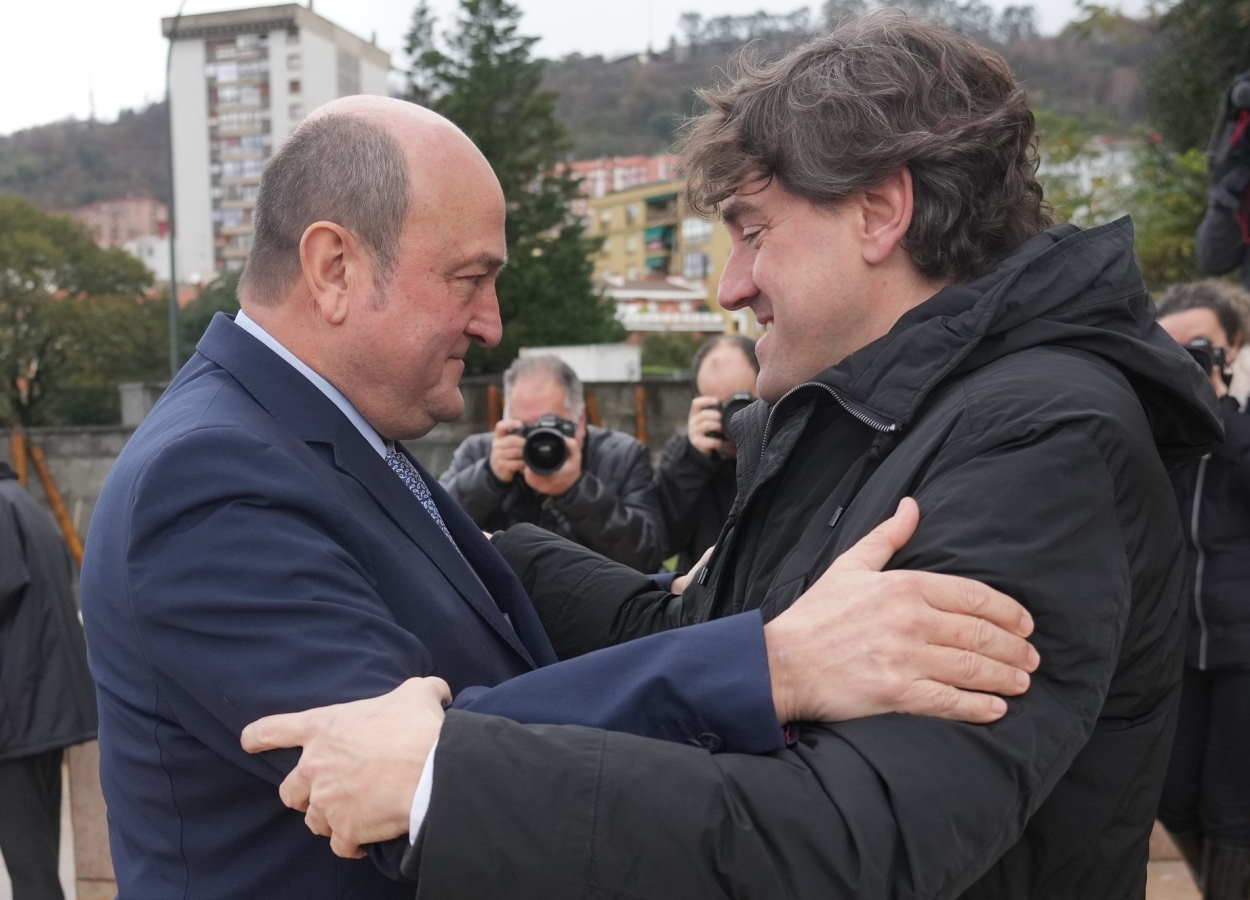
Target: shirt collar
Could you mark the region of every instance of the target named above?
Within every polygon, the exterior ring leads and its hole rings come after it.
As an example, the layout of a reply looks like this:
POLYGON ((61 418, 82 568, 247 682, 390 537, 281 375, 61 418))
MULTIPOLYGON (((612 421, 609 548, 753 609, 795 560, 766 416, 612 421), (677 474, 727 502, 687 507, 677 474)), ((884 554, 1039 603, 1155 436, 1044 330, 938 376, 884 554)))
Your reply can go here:
POLYGON ((234 319, 235 324, 253 336, 299 372, 329 399, 346 417, 380 456, 386 457, 388 450, 387 444, 345 396, 328 381, 296 356, 261 326, 240 309, 234 319))

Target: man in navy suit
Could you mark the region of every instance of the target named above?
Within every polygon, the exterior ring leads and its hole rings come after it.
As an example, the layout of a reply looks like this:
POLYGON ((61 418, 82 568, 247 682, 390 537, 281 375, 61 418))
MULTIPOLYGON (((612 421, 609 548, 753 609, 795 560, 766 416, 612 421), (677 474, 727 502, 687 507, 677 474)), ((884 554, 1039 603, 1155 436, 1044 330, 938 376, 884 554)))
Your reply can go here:
MULTIPOLYGON (((398 855, 378 846, 373 861, 338 858, 273 791, 296 762, 295 752, 248 756, 238 744, 243 725, 266 714, 381 695, 413 676, 438 675, 465 709, 542 722, 587 724, 744 752, 764 752, 782 745, 774 688, 785 683, 789 711, 818 718, 856 689, 848 684, 795 691, 813 654, 833 640, 819 590, 781 621, 790 641, 754 613, 664 634, 560 664, 517 578, 469 519, 400 444, 463 412, 458 384, 470 344, 494 345, 501 335, 494 279, 505 262, 504 197, 484 157, 450 122, 411 104, 376 97, 339 100, 306 121, 268 164, 259 192, 254 246, 240 284, 241 313, 214 319, 193 356, 125 448, 104 486, 92 523, 81 587, 91 666, 98 687, 102 770, 118 884, 123 898, 218 897, 378 898, 411 896, 411 889, 384 877, 397 871, 398 855)), ((1014 602, 972 582, 934 582, 937 593, 981 591, 991 617, 1014 623, 1022 612, 1014 602)), ((381 786, 406 815, 420 816, 422 799, 415 779, 381 786)), ((1000 641, 985 654, 1023 665, 1025 642, 1000 628, 1000 641)), ((1016 669, 996 663, 999 679, 981 677, 968 687, 1011 693, 1016 669)))

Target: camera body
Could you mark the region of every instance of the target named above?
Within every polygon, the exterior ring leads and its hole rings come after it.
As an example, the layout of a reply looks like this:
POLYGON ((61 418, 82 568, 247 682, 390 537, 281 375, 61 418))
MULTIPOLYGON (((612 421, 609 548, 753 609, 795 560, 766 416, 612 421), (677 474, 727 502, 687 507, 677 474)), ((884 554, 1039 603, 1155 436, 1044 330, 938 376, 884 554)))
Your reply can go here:
MULTIPOLYGON (((756 397, 748 392, 739 392, 734 394, 723 403, 710 408, 721 410, 723 427, 738 412, 755 401, 756 397)), ((708 436, 720 440, 726 440, 725 432, 720 431, 708 432, 708 436)))
POLYGON ((1229 103, 1235 109, 1241 110, 1250 109, 1250 72, 1244 72, 1236 77, 1229 88, 1229 103))
POLYGON ((522 435, 525 439, 523 458, 529 469, 539 475, 550 475, 559 470, 567 460, 569 451, 564 439, 576 437, 576 424, 572 421, 551 413, 549 413, 513 432, 522 435))
POLYGON ((1208 376, 1214 371, 1218 369, 1226 384, 1231 380, 1231 374, 1229 369, 1226 348, 1215 345, 1207 338, 1197 337, 1185 344, 1184 348, 1208 376))

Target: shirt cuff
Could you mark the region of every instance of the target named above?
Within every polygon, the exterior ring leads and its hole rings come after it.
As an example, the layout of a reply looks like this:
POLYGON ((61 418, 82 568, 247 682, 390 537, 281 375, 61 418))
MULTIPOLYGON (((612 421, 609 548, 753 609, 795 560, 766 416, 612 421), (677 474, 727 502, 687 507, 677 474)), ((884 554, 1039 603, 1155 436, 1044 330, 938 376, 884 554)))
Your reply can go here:
POLYGON ((432 785, 435 754, 438 744, 437 736, 424 762, 421 775, 414 795, 410 815, 409 837, 410 843, 415 845, 417 837, 423 824, 429 808, 432 792, 432 785))

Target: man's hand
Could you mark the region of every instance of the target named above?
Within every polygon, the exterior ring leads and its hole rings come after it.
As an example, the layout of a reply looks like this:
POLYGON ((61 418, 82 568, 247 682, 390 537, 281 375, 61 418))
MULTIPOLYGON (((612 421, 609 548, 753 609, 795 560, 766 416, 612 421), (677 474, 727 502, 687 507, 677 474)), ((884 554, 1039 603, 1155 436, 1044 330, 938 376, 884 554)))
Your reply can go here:
POLYGON ((451 700, 446 681, 432 677, 410 679, 389 693, 375 698, 258 719, 243 730, 240 743, 249 754, 280 748, 303 747, 300 761, 278 788, 284 805, 306 813, 305 822, 313 833, 329 837, 332 851, 340 857, 359 858, 365 854, 360 845, 407 835, 412 803, 425 761, 439 733, 444 717, 443 704, 451 700))
POLYGON ((693 578, 697 577, 698 573, 706 566, 709 559, 715 549, 715 544, 705 550, 701 557, 689 571, 675 578, 671 584, 670 589, 672 593, 678 594, 682 594, 693 578))
POLYGON ((687 438, 696 451, 706 456, 712 456, 722 449, 723 439, 712 436, 712 433, 723 433, 723 419, 718 398, 709 396, 697 396, 692 400, 687 425, 687 438))
POLYGON ((1018 695, 1026 691, 1040 657, 1024 638, 1032 633, 1033 621, 1025 609, 1005 594, 967 578, 916 571, 880 571, 911 537, 919 523, 919 508, 909 497, 901 502, 897 512, 837 559, 812 587, 764 629, 778 721, 838 721, 896 711, 980 723, 992 722, 1006 713, 1006 701, 993 694, 1018 695))
POLYGON ((1209 380, 1218 399, 1228 395, 1228 386, 1224 379, 1223 373, 1220 367, 1217 365, 1212 367, 1211 371, 1209 374, 1209 380))
POLYGON ((539 475, 527 467, 524 471, 524 479, 531 488, 538 493, 550 496, 561 496, 574 486, 582 474, 582 448, 580 443, 573 438, 565 437, 568 454, 563 466, 555 472, 548 475, 539 475))
POLYGON ((520 434, 514 432, 523 427, 523 423, 514 419, 501 419, 495 426, 492 441, 489 463, 491 471, 499 481, 509 484, 524 467, 523 452, 525 440, 520 434))

